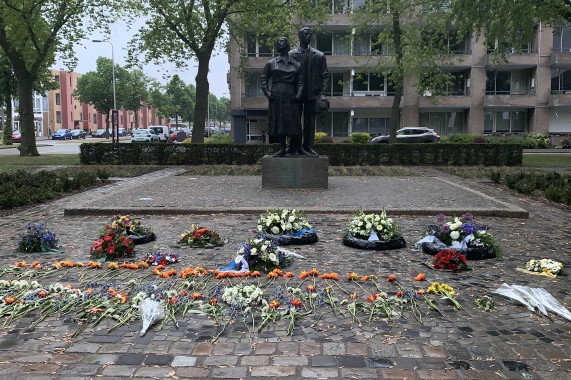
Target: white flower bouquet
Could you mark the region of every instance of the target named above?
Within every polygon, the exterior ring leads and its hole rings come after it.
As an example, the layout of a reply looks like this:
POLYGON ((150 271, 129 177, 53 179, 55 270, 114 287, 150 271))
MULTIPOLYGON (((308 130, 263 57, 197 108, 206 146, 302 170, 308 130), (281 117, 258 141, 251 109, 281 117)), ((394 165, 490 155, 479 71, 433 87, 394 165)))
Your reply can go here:
POLYGON ((270 271, 277 268, 284 267, 291 263, 294 259, 284 250, 280 249, 280 248, 275 241, 262 239, 249 239, 249 240, 241 244, 237 251, 237 255, 235 259, 235 263, 242 266, 246 263, 249 271, 270 271))
POLYGON ((366 240, 382 240, 387 241, 396 238, 400 236, 400 229, 392 218, 388 218, 384 209, 381 214, 365 214, 362 209, 348 222, 349 232, 350 235, 356 238, 366 240))
POLYGON ((245 285, 242 283, 240 283, 235 286, 225 288, 222 298, 223 301, 230 305, 244 307, 258 304, 262 301, 264 293, 262 289, 254 285, 245 285))
POLYGON ((276 208, 268 211, 258 219, 257 227, 260 238, 275 240, 281 245, 288 245, 295 244, 299 245, 316 243, 318 239, 316 232, 308 222, 306 216, 300 211, 295 209, 291 210, 276 208))
POLYGON ((563 268, 563 263, 550 259, 544 259, 538 260, 532 259, 525 264, 526 270, 534 272, 546 272, 555 275, 559 274, 563 268))

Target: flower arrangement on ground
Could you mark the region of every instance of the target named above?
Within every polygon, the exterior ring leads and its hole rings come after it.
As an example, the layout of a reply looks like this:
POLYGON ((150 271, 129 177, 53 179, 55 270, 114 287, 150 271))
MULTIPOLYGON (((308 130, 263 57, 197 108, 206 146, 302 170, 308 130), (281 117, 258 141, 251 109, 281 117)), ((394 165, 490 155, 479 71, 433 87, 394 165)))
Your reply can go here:
POLYGON ((114 232, 118 235, 125 235, 130 236, 134 243, 135 244, 141 244, 153 241, 157 238, 150 227, 143 226, 141 222, 136 220, 128 215, 120 216, 116 215, 111 219, 110 224, 106 225, 100 232, 100 237, 110 232, 114 232))
POLYGON ((563 268, 563 263, 554 260, 548 259, 544 259, 538 260, 532 259, 525 264, 526 270, 534 272, 541 272, 545 273, 545 272, 549 273, 553 275, 559 275, 563 268))
POLYGON ((277 268, 285 267, 293 261, 293 257, 284 250, 279 247, 275 241, 262 239, 249 239, 249 240, 241 244, 237 251, 237 255, 234 261, 241 269, 245 269, 244 266, 247 266, 247 270, 254 271, 271 271, 277 268))
POLYGON ((437 225, 429 225, 424 237, 414 245, 421 247, 427 253, 434 254, 434 250, 451 249, 461 252, 468 259, 479 259, 496 256, 500 256, 500 249, 496 242, 495 238, 489 231, 489 227, 484 225, 478 227, 474 222, 474 217, 470 213, 466 213, 459 217, 454 217, 451 221, 447 221, 447 217, 442 214, 436 216, 437 225))
POLYGON ((291 210, 276 208, 277 209, 268 210, 265 215, 260 215, 257 226, 258 232, 276 235, 293 234, 298 233, 304 229, 309 230, 312 228, 303 212, 295 209, 291 210))
POLYGON ((460 272, 461 271, 470 270, 467 263, 465 256, 453 250, 445 249, 439 252, 433 259, 433 265, 434 269, 442 269, 460 272))
POLYGON ((102 235, 100 239, 97 239, 90 249, 90 254, 93 259, 100 261, 113 261, 118 258, 125 257, 132 255, 135 246, 132 239, 123 235, 118 234, 114 232, 109 232, 102 235))
POLYGON ((444 283, 433 282, 427 290, 428 293, 432 293, 440 296, 444 298, 449 300, 457 309, 462 309, 462 306, 452 297, 455 293, 454 289, 450 286, 444 283))
POLYGON ((178 254, 175 254, 171 252, 156 252, 151 254, 144 257, 142 261, 151 265, 157 266, 160 265, 164 266, 175 263, 179 262, 179 258, 178 254))
POLYGON ((402 237, 399 227, 392 218, 387 217, 386 211, 383 209, 380 215, 372 213, 367 214, 361 209, 348 223, 348 230, 343 239, 344 244, 360 248, 373 249, 393 249, 405 247, 406 243, 402 237))
POLYGON ((178 245, 187 246, 194 248, 211 248, 220 246, 224 245, 226 241, 216 232, 208 229, 204 227, 196 227, 192 225, 190 230, 185 231, 181 236, 181 239, 177 243, 178 245))
POLYGON ((479 309, 483 309, 484 311, 489 312, 495 309, 495 303, 491 297, 487 295, 483 295, 483 296, 477 298, 475 302, 478 308, 479 309))
POLYGON ((44 223, 32 224, 27 222, 26 229, 18 238, 18 243, 17 250, 21 252, 59 252, 57 244, 58 240, 55 233, 49 231, 44 223))
POLYGON ((234 305, 240 307, 244 307, 257 304, 261 302, 263 297, 264 293, 262 289, 254 285, 245 285, 242 283, 240 283, 235 286, 225 288, 222 298, 223 301, 230 305, 234 305))

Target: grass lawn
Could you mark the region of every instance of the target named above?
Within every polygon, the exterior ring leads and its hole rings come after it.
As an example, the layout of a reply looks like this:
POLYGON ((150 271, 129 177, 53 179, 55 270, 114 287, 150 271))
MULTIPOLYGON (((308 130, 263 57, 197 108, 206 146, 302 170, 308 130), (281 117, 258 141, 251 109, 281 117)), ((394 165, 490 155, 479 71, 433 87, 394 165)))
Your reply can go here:
POLYGON ((524 154, 522 164, 523 167, 550 167, 571 168, 571 154, 524 154))
POLYGON ((38 168, 42 166, 65 165, 80 165, 79 154, 46 154, 41 156, 31 157, 25 157, 17 155, 3 155, 0 159, 0 172, 4 172, 22 169, 26 170, 38 168))

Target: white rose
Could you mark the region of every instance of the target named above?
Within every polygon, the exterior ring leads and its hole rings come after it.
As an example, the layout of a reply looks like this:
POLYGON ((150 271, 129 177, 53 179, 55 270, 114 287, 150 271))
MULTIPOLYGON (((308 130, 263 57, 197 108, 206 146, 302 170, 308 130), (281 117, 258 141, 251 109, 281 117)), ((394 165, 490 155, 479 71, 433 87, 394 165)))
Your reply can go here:
POLYGON ((381 220, 381 224, 384 225, 386 225, 387 221, 385 220, 381 220))
POLYGON ((277 259, 276 255, 274 253, 270 253, 269 256, 270 261, 275 262, 277 259))
POLYGON ((459 241, 454 240, 451 242, 451 246, 457 246, 459 245, 459 241))
POLYGON ((295 215, 294 217, 293 215, 289 217, 288 220, 291 224, 292 223, 295 221, 295 215))
POLYGON ((453 231, 450 233, 450 237, 454 240, 457 240, 459 238, 460 234, 458 231, 453 231))
POLYGON ((366 229, 369 230, 372 228, 372 224, 371 223, 367 223, 366 225, 366 229))
POLYGON ((255 255, 257 254, 257 250, 254 246, 251 250, 251 255, 255 255))
POLYGON ((271 224, 271 220, 269 218, 266 223, 266 225, 268 228, 271 224))
POLYGON ((234 260, 235 263, 238 264, 242 261, 241 260, 242 256, 236 256, 236 258, 234 260))
POLYGON ((287 229, 288 231, 292 229, 292 225, 291 223, 287 223, 285 227, 286 231, 287 229))
POLYGON ((277 226, 273 226, 271 229, 271 232, 274 234, 278 234, 279 232, 279 228, 277 226))

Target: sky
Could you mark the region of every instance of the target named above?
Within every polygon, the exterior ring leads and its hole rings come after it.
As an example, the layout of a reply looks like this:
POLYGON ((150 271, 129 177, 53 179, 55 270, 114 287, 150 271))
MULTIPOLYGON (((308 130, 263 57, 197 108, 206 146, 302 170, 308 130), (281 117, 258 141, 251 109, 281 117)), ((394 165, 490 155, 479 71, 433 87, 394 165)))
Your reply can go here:
MULTIPOLYGON (((96 59, 101 56, 112 59, 112 49, 110 43, 95 43, 90 40, 101 40, 105 39, 104 34, 95 32, 89 39, 83 41, 83 45, 79 45, 75 47, 74 51, 78 59, 78 63, 74 71, 81 74, 96 70, 96 59)), ((219 98, 223 96, 230 98, 229 93, 226 74, 229 70, 228 58, 226 52, 215 52, 210 63, 210 71, 208 77, 210 85, 210 92, 219 98)), ((117 22, 110 27, 111 34, 109 40, 113 45, 115 63, 121 66, 126 64, 128 42, 136 32, 138 26, 143 24, 143 20, 138 20, 132 23, 132 28, 130 31, 124 21, 117 22)), ((197 70, 197 62, 191 62, 188 69, 178 69, 173 63, 172 65, 166 64, 161 66, 151 65, 147 65, 143 67, 143 71, 147 76, 155 78, 164 84, 175 74, 178 74, 186 84, 195 84, 195 78, 197 70)), ((52 68, 68 70, 62 62, 58 59, 52 68)))

